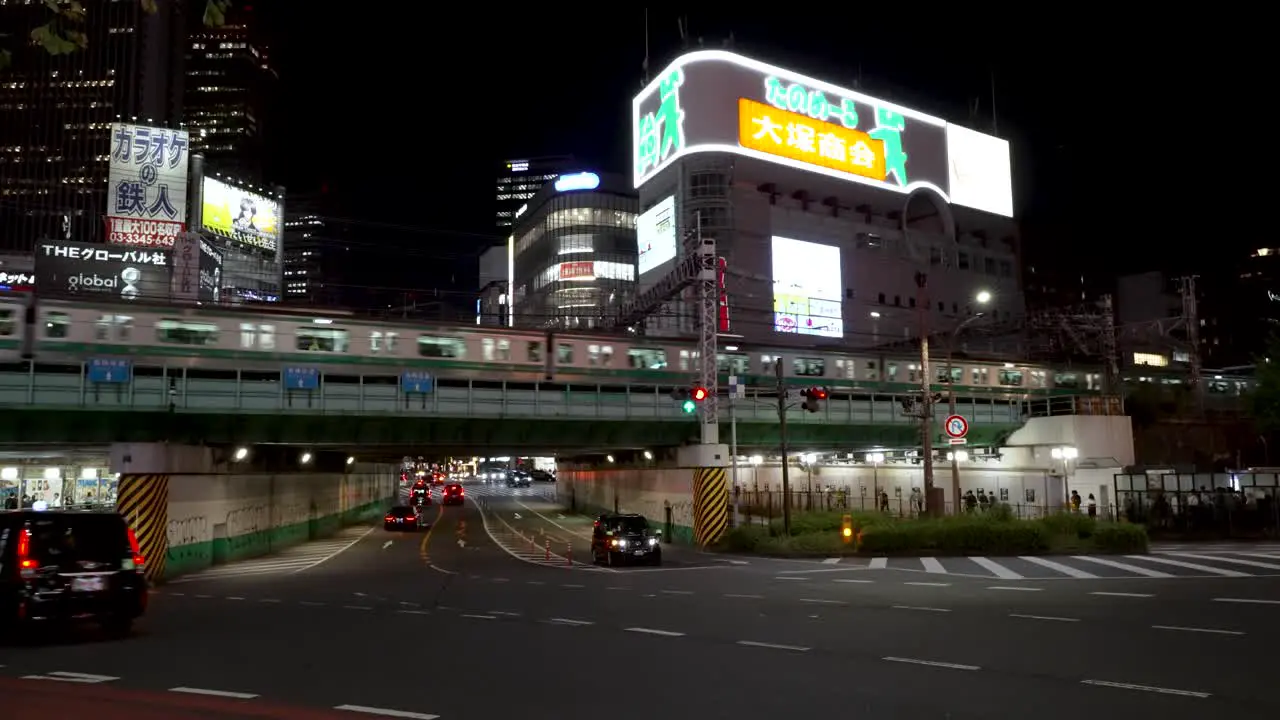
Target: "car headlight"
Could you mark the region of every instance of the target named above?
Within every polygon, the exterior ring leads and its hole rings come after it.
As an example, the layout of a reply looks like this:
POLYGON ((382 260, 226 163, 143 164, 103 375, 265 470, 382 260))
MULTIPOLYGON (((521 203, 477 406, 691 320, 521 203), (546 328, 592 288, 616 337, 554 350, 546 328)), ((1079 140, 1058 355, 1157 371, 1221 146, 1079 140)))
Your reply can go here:
POLYGON ((648 543, 651 547, 652 546, 657 544, 657 538, 653 537, 649 537, 651 538, 648 538, 648 543))
POLYGON ((619 541, 619 547, 622 548, 626 548, 628 542, 624 539, 620 540, 619 541))

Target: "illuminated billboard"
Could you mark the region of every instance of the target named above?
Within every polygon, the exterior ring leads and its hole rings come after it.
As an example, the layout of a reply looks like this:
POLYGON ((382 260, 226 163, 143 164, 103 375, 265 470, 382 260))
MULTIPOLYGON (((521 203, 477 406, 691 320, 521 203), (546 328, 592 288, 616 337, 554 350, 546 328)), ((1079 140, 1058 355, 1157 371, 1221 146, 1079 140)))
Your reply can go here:
POLYGON ((637 218, 638 267, 636 272, 641 276, 677 256, 675 205, 675 196, 669 196, 653 206, 637 218))
POLYGON ((954 126, 939 118, 728 52, 714 50, 690 52, 674 61, 633 100, 633 184, 637 188, 681 157, 700 152, 732 153, 901 193, 928 188, 954 203, 1004 215, 1012 215, 1008 141, 954 126))
POLYGON ((772 266, 774 317, 774 328, 776 332, 843 338, 842 305, 841 258, 839 247, 774 236, 772 240, 772 266))
POLYGON ((279 244, 281 228, 279 201, 242 189, 206 176, 203 181, 202 198, 201 225, 204 229, 248 246, 275 252, 279 244))
POLYGON ((111 153, 108 160, 108 204, 105 218, 107 243, 143 247, 172 248, 176 239, 186 228, 189 151, 189 134, 185 131, 114 122, 111 126, 111 153))

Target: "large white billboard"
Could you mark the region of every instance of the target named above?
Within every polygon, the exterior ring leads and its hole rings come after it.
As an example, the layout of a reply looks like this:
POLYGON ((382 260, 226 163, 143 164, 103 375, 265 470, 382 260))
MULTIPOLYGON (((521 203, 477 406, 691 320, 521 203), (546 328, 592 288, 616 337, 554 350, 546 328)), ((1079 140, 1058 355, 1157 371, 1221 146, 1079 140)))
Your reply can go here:
POLYGON ((114 122, 111 127, 111 152, 109 158, 108 203, 106 218, 108 243, 147 247, 172 248, 176 237, 186 229, 189 135, 185 131, 114 122))
POLYGON ((1012 217, 1014 213, 1013 205, 1010 150, 1008 141, 952 124, 947 125, 947 138, 951 202, 1006 217, 1012 217))
POLYGON ((843 338, 842 305, 841 253, 838 247, 776 236, 772 237, 772 268, 775 332, 843 338))
POLYGON ((675 208, 675 199, 674 195, 661 200, 640 216, 637 221, 638 263, 637 274, 642 276, 660 265, 676 257, 677 252, 675 208))
POLYGON ((279 244, 281 230, 280 207, 279 201, 223 182, 206 176, 202 188, 201 224, 204 229, 252 247, 275 251, 279 244))

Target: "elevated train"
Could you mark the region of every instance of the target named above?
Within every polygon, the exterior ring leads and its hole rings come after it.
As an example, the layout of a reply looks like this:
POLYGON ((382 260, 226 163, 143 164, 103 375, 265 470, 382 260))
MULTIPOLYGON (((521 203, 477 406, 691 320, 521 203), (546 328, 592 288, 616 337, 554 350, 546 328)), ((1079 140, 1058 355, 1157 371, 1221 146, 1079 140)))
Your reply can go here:
MULTIPOLYGON (((134 356, 139 365, 171 365, 194 371, 257 370, 278 372, 284 364, 315 366, 331 374, 394 374, 421 369, 439 377, 526 382, 545 381, 607 385, 687 385, 696 367, 696 349, 692 341, 624 335, 590 334, 469 325, 433 325, 362 318, 343 312, 268 307, 234 308, 74 300, 0 298, 0 363, 32 359, 39 363, 76 363, 95 356, 134 356)), ((771 346, 742 343, 722 338, 717 362, 722 375, 734 374, 757 386, 771 386, 779 361, 787 383, 825 385, 837 391, 861 393, 908 393, 920 388, 919 358, 873 351, 771 346)), ((1031 397, 1101 392, 1102 369, 964 358, 952 359, 951 380, 964 395, 1031 397)), ((1218 377, 1208 386, 1219 393, 1236 394, 1244 389, 1244 379, 1218 377)), ((941 357, 930 363, 937 383, 946 383, 947 369, 941 357)))

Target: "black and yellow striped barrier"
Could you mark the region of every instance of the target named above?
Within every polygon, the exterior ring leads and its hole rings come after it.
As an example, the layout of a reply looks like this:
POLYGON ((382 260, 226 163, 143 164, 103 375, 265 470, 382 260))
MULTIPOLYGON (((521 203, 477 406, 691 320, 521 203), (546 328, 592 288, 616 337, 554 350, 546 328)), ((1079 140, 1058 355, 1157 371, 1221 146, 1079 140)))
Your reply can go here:
POLYGON ((168 545, 168 495, 169 475, 149 474, 125 474, 119 478, 117 497, 117 510, 126 520, 134 531, 139 544, 141 553, 146 560, 146 575, 151 582, 158 582, 164 575, 168 545))
POLYGON ((694 532, 696 542, 701 546, 708 547, 718 543, 728 529, 728 490, 725 468, 699 468, 695 470, 693 494, 694 532))

